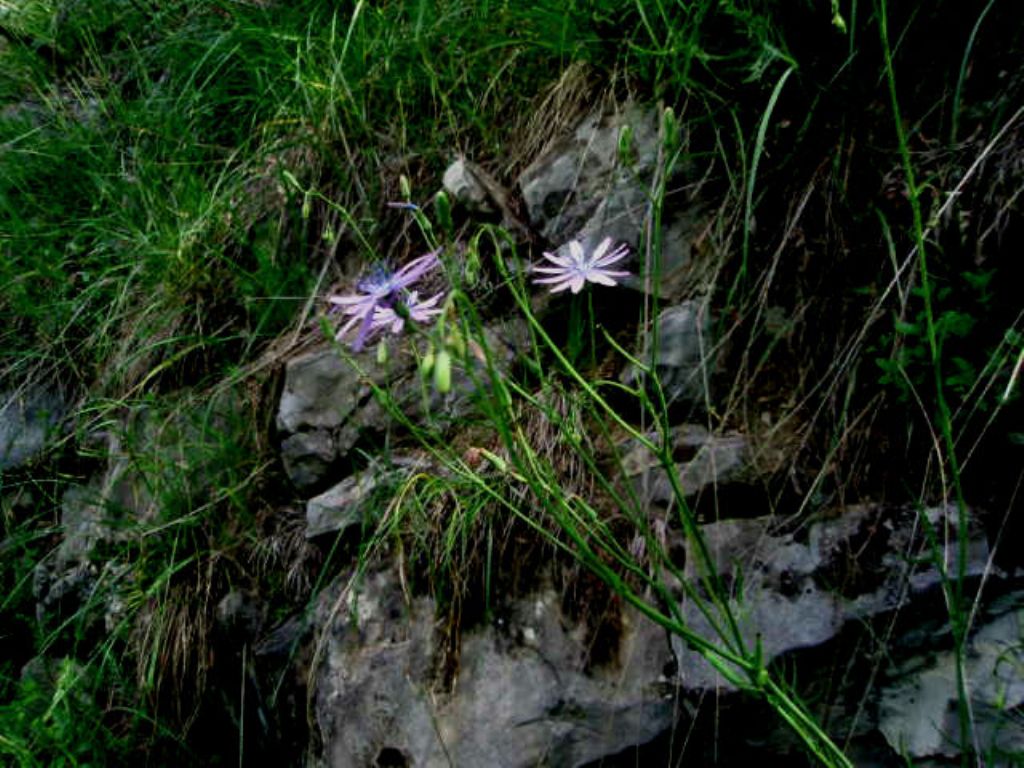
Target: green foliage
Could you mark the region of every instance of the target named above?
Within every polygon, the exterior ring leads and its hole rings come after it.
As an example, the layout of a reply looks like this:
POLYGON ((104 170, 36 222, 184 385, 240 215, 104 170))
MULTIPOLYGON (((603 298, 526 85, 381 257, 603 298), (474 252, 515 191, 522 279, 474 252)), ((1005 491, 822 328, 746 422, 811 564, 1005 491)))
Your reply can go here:
MULTIPOLYGON (((991 307, 991 283, 995 270, 978 272, 966 271, 959 275, 958 290, 947 284, 935 290, 933 300, 936 310, 934 330, 939 352, 946 361, 943 382, 955 406, 976 392, 981 374, 990 373, 994 362, 1005 364, 1005 350, 985 343, 982 332, 989 332, 983 321, 991 307)), ((906 311, 911 320, 894 317, 891 331, 882 335, 880 348, 893 350, 889 357, 876 357, 876 363, 882 372, 878 383, 892 388, 903 402, 909 401, 912 396, 930 398, 932 358, 928 342, 928 318, 923 304, 924 288, 917 286, 909 292, 914 301, 906 311)), ((992 391, 975 403, 982 411, 992 410, 1002 392, 992 391)))
POLYGON ((91 766, 115 764, 126 759, 133 747, 131 731, 116 732, 97 699, 103 689, 94 687, 96 681, 88 681, 88 671, 68 658, 25 677, 16 684, 13 698, 0 705, 0 755, 6 764, 27 768, 38 766, 91 766))

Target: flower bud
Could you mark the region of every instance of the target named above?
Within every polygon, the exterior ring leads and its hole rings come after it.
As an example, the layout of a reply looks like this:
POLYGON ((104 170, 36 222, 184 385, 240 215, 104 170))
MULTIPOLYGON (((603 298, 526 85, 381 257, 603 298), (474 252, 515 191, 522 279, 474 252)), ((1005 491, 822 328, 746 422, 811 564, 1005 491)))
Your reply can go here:
POLYGON ((448 237, 451 237, 454 229, 451 211, 451 204, 447 195, 444 191, 440 191, 435 195, 434 202, 434 206, 437 220, 442 229, 448 237))
POLYGON ((377 345, 376 356, 377 365, 385 365, 388 359, 388 347, 385 340, 381 339, 377 345))
POLYGON ((475 285, 480 271, 480 259, 478 250, 471 246, 466 250, 463 271, 463 281, 467 286, 471 287, 475 285))
POLYGON ((301 211, 301 216, 303 220, 307 220, 310 218, 312 201, 310 193, 308 191, 304 193, 301 211))
POLYGON ((421 359, 419 365, 419 370, 420 374, 424 379, 431 375, 435 362, 435 357, 432 347, 421 359))
POLYGON ((680 141, 680 127, 672 107, 666 107, 662 116, 662 140, 666 153, 670 154, 678 148, 680 141))
POLYGON ((841 34, 846 34, 847 30, 847 26, 845 20, 840 11, 838 0, 833 0, 833 13, 832 24, 841 34))
POLYGON ((464 357, 466 349, 466 347, 461 333, 456 329, 449 334, 446 340, 447 346, 452 349, 459 358, 464 357))
POLYGON ((451 355, 446 349, 442 349, 437 354, 434 362, 433 371, 433 381, 435 389, 442 394, 448 393, 451 389, 451 355))
POLYGON ((409 180, 403 173, 399 178, 399 186, 402 198, 407 201, 412 199, 411 190, 411 185, 409 180))
POLYGON ((630 166, 636 163, 636 155, 633 144, 633 131, 631 126, 627 124, 620 129, 618 140, 618 153, 620 161, 625 165, 630 166))

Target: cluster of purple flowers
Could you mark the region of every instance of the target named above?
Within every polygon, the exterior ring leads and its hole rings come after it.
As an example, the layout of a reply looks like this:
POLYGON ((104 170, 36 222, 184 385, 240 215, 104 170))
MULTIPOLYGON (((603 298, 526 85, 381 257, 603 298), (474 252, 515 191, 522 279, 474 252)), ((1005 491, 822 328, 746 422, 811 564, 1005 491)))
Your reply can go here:
MULTIPOLYGON (((353 351, 362 350, 368 339, 381 331, 387 330, 394 334, 400 334, 409 320, 420 324, 428 322, 441 313, 442 292, 421 300, 418 292, 410 287, 439 265, 439 251, 434 251, 417 258, 393 272, 380 265, 356 283, 356 293, 328 297, 328 302, 338 307, 346 319, 335 336, 339 340, 358 327, 358 332, 352 344, 353 351)), ((533 267, 532 271, 542 276, 534 278, 534 284, 547 285, 553 294, 569 289, 573 294, 579 293, 587 282, 614 287, 618 278, 629 276, 628 272, 609 269, 628 255, 628 247, 624 245, 612 249, 612 238, 605 238, 589 254, 580 241, 572 240, 566 245, 564 254, 547 252, 543 254, 548 263, 533 267)))
POLYGON ((410 290, 411 286, 440 264, 437 250, 410 261, 403 267, 393 272, 381 265, 376 266, 369 274, 357 282, 355 294, 328 297, 328 302, 341 308, 341 313, 348 318, 335 335, 339 340, 358 326, 359 330, 352 345, 353 351, 360 351, 370 337, 385 329, 396 335, 402 331, 407 320, 422 323, 428 322, 443 311, 438 305, 443 297, 442 292, 421 300, 418 291, 410 290))

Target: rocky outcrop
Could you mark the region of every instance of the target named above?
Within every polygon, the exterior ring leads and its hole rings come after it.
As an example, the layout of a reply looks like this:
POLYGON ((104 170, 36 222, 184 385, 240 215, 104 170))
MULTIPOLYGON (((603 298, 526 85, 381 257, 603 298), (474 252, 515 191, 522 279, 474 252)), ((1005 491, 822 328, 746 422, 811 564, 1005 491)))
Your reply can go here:
MULTIPOLYGON (((956 511, 942 506, 919 513, 913 509, 864 506, 849 508, 833 519, 817 521, 795 532, 775 532, 775 518, 724 521, 702 525, 702 532, 719 576, 743 587, 729 602, 734 614, 739 617, 739 628, 750 649, 759 637, 766 661, 800 649, 822 645, 852 626, 898 610, 922 610, 940 588, 942 576, 933 562, 928 530, 947 530, 955 539, 956 511)), ((682 641, 674 638, 681 684, 692 689, 720 689, 730 687, 698 654, 686 648, 682 641)), ((986 569, 989 553, 988 543, 979 530, 971 529, 966 574, 978 579, 986 569)), ((703 613, 691 601, 683 600, 679 608, 689 627, 708 637, 712 631, 703 613)), ((696 551, 688 545, 685 571, 687 580, 696 585, 702 574, 696 551)), ((934 613, 934 621, 944 621, 945 613, 934 613)))
MULTIPOLYGON (((744 729, 743 699, 700 655, 630 608, 622 611, 622 633, 608 664, 587 665, 589 635, 584 621, 564 615, 561 596, 547 587, 512 603, 500 620, 464 632, 452 685, 445 687, 438 677, 439 644, 432 600, 407 596, 395 568, 384 567, 369 574, 358 589, 324 601, 319 618, 323 662, 317 670, 317 718, 325 741, 324 766, 372 765, 389 758, 397 765, 579 766, 595 763, 692 723, 708 693, 718 697, 722 728, 744 729)), ((922 511, 864 505, 795 530, 781 530, 777 518, 733 520, 702 526, 720 576, 737 589, 730 603, 745 641, 752 648, 758 636, 768 664, 781 659, 800 670, 802 686, 817 687, 815 664, 800 660, 855 637, 858 648, 885 634, 887 655, 877 661, 871 674, 846 680, 830 699, 831 729, 851 736, 850 750, 868 764, 883 765, 902 752, 925 759, 958 755, 953 683, 946 610, 927 530, 955 531, 956 517, 946 506, 922 511)), ((981 612, 968 656, 979 736, 1006 753, 1020 747, 1019 731, 1009 726, 1009 710, 1024 702, 1024 688, 1017 673, 1021 614, 1009 598, 1002 608, 981 612)), ((786 727, 758 729, 759 749, 785 756, 799 750, 786 727)), ((976 582, 989 567, 987 541, 972 527, 966 573, 976 582)), ((692 630, 713 639, 707 620, 690 600, 680 599, 679 614, 692 630)), ((692 585, 700 584, 695 552, 686 554, 685 576, 692 585)), ((1008 576, 987 571, 997 590, 1006 591, 1008 576)), ((723 752, 742 754, 740 741, 723 752)))
POLYGON ((324 643, 317 698, 318 720, 325 744, 323 765, 339 768, 384 764, 427 767, 456 765, 512 768, 541 765, 580 766, 651 739, 672 725, 674 714, 673 689, 663 672, 672 657, 665 633, 631 612, 625 613, 622 637, 614 660, 595 670, 587 670, 587 636, 584 628, 561 614, 561 597, 549 588, 512 604, 501 620, 466 632, 462 638, 457 675, 448 689, 438 682, 436 671, 437 653, 433 602, 427 598, 406 598, 395 570, 383 569, 367 576, 357 591, 347 595, 336 612, 322 615, 324 643))
MULTIPOLYGON (((659 176, 670 170, 660 130, 661 113, 653 107, 632 104, 613 114, 592 114, 521 173, 518 182, 530 222, 549 242, 562 247, 573 238, 594 245, 606 237, 628 245, 636 255, 651 212, 651 202, 659 176)), ((697 205, 675 203, 665 213, 660 240, 658 290, 663 297, 675 295, 682 274, 690 263, 691 246, 700 239, 707 223, 697 205)), ((654 284, 637 276, 625 284, 650 292, 654 290, 654 284)), ((643 259, 637 254, 633 264, 643 266, 643 259)))
MULTIPOLYGON (((684 497, 691 498, 709 489, 740 482, 750 482, 757 479, 756 471, 751 463, 751 453, 747 438, 737 433, 719 435, 713 434, 700 424, 683 424, 672 428, 669 436, 673 457, 681 459, 674 467, 678 485, 684 497)), ((622 465, 625 476, 631 479, 640 498, 648 505, 666 505, 678 501, 671 478, 648 448, 632 438, 623 445, 622 465)), ((652 434, 647 437, 655 442, 658 435, 652 434)))

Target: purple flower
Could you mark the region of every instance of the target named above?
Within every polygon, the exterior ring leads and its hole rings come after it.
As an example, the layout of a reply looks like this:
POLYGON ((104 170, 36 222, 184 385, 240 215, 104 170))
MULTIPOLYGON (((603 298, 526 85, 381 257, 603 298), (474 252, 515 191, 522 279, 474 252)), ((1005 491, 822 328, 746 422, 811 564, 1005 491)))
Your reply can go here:
POLYGON ((439 264, 439 250, 418 257, 393 273, 380 264, 356 284, 357 293, 329 297, 328 302, 341 308, 341 312, 349 318, 335 336, 339 340, 357 325, 361 326, 352 346, 354 351, 360 351, 363 347, 367 337, 374 328, 378 310, 385 309, 392 310, 396 302, 404 301, 410 286, 439 264))
POLYGON ((392 307, 379 306, 375 310, 371 331, 388 328, 392 334, 399 334, 403 329, 407 319, 420 324, 428 322, 442 312, 441 308, 437 307, 438 302, 442 299, 443 294, 439 293, 428 299, 420 301, 416 291, 410 291, 407 296, 398 302, 403 308, 405 312, 401 312, 392 307))
POLYGON ((543 257, 555 265, 534 266, 533 270, 546 276, 534 279, 534 284, 546 284, 551 286, 549 290, 553 293, 569 289, 575 294, 580 292, 586 282, 596 283, 612 287, 617 284, 616 278, 628 276, 628 272, 608 269, 608 267, 623 259, 628 253, 628 247, 623 244, 611 251, 612 238, 606 238, 588 255, 579 240, 572 240, 567 245, 569 255, 545 252, 543 257))

